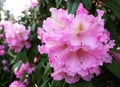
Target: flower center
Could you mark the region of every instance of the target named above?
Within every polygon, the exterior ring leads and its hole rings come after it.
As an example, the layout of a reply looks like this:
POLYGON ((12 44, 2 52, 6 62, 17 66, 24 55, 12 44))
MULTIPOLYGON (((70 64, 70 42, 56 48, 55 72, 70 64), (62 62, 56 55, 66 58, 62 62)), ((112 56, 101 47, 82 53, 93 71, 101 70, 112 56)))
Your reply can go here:
POLYGON ((56 17, 55 20, 58 26, 63 27, 65 27, 65 24, 59 19, 61 18, 56 17))
POLYGON ((80 23, 76 26, 75 30, 76 28, 76 33, 78 34, 84 29, 84 25, 81 23, 80 23))

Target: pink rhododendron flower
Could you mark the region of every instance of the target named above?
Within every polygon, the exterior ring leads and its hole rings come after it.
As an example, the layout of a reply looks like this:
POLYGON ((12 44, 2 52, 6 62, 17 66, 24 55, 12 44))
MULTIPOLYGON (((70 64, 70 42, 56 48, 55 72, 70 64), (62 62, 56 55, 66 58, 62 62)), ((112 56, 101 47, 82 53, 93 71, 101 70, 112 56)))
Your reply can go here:
POLYGON ((6 66, 4 66, 3 69, 3 71, 8 71, 10 69, 6 66))
POLYGON ((38 3, 39 4, 38 0, 31 0, 31 4, 30 7, 33 8, 37 7, 38 3))
POLYGON ((38 49, 41 54, 46 53, 48 54, 50 64, 54 71, 51 75, 54 79, 55 80, 59 80, 66 79, 64 80, 68 83, 74 83, 78 81, 82 78, 83 79, 87 81, 88 81, 96 75, 96 76, 100 74, 100 69, 98 68, 104 64, 102 63, 111 63, 112 58, 108 53, 111 47, 112 49, 115 44, 114 45, 114 40, 110 40, 110 34, 104 27, 104 21, 102 18, 102 16, 104 12, 101 10, 97 10, 98 14, 98 16, 96 17, 92 15, 89 15, 86 9, 80 4, 76 12, 76 16, 75 16, 72 14, 68 14, 67 10, 52 8, 50 10, 52 15, 45 20, 44 20, 42 29, 39 26, 38 31, 38 38, 42 40, 43 45, 39 45, 38 48, 38 49))
POLYGON ((80 3, 77 10, 76 11, 76 15, 81 14, 88 14, 88 11, 83 7, 82 3, 80 3))
POLYGON ((3 59, 2 62, 3 65, 6 65, 8 61, 5 59, 3 59))
POLYGON ((23 63, 18 71, 18 67, 17 66, 14 70, 14 74, 16 75, 16 78, 21 78, 24 73, 26 72, 27 74, 31 74, 34 70, 36 68, 29 66, 31 65, 27 62, 28 63, 23 63))
POLYGON ((4 45, 0 45, 0 56, 2 56, 6 54, 5 47, 4 45))
POLYGON ((30 43, 27 41, 29 38, 30 30, 26 30, 25 26, 21 24, 8 22, 4 22, 3 25, 4 25, 4 29, 5 33, 6 41, 8 44, 9 48, 15 51, 16 52, 20 52, 23 48, 25 45, 27 49, 28 48, 30 47, 30 43))
POLYGON ((27 86, 23 83, 19 81, 16 80, 12 82, 9 86, 10 87, 25 87, 27 86))

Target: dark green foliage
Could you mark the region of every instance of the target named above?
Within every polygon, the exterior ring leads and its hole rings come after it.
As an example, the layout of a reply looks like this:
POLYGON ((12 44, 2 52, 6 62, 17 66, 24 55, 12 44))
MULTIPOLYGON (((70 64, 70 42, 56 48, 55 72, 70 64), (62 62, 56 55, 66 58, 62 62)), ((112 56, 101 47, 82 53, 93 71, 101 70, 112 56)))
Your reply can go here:
POLYGON ((10 61, 12 61, 7 58, 9 57, 5 58, 7 57, 1 57, 0 55, 0 87, 8 87, 8 86, 11 82, 11 81, 15 79, 15 77, 13 73, 12 74, 12 69, 13 63, 11 66, 10 61), (1 61, 5 59, 9 61, 7 61, 8 63, 4 65, 3 65, 1 61), (3 70, 3 67, 6 66, 8 67, 8 70, 6 71, 3 70))
POLYGON ((111 9, 118 18, 120 19, 120 0, 111 0, 113 1, 109 0, 103 0, 104 5, 111 9))

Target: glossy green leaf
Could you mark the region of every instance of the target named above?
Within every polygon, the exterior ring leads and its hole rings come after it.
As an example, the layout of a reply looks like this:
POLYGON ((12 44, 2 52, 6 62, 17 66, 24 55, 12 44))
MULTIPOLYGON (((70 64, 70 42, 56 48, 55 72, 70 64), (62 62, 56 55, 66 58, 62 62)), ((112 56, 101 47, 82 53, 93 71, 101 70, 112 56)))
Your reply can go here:
MULTIPOLYGON (((27 49, 27 54, 28 60, 30 63, 34 63, 33 62, 35 55, 39 54, 38 53, 37 44, 35 42, 33 47, 32 45, 31 48, 30 47, 28 51, 27 49)), ((33 43, 32 42, 32 44, 33 44, 33 43)))
POLYGON ((68 13, 71 13, 72 8, 74 0, 68 0, 67 5, 67 7, 68 13))
POLYGON ((50 79, 51 78, 47 78, 42 84, 40 87, 47 87, 48 84, 47 84, 50 79))
POLYGON ((17 62, 13 65, 12 70, 16 69, 14 68, 17 67, 18 67, 18 71, 19 70, 22 64, 22 63, 23 62, 19 61, 17 62))
POLYGON ((83 5, 87 8, 86 9, 90 10, 92 5, 92 0, 82 0, 83 5))
POLYGON ((116 16, 120 19, 120 0, 103 0, 104 5, 105 5, 113 11, 116 16))
POLYGON ((51 85, 50 83, 50 87, 67 87, 66 82, 64 80, 58 81, 52 80, 51 85))
POLYGON ((25 71, 24 73, 20 79, 21 83, 22 82, 25 80, 27 73, 25 71))
POLYGON ((76 13, 76 9, 77 9, 80 2, 80 0, 74 0, 73 7, 72 5, 71 13, 74 14, 76 13))
POLYGON ((106 85, 106 79, 101 75, 98 76, 93 78, 93 84, 94 86, 92 87, 105 87, 106 85))
POLYGON ((78 83, 70 85, 70 87, 94 87, 92 81, 86 81, 80 80, 78 83))
POLYGON ((116 26, 114 22, 111 18, 110 15, 105 14, 104 17, 106 18, 105 23, 105 28, 110 32, 111 38, 112 39, 116 40, 116 42, 118 42, 117 35, 118 37, 117 33, 117 29, 116 26))
POLYGON ((55 0, 56 4, 56 8, 60 8, 59 7, 61 4, 62 0, 55 0))
POLYGON ((26 62, 27 55, 26 54, 26 49, 23 49, 18 55, 18 59, 19 58, 23 61, 21 62, 26 62))
POLYGON ((114 58, 111 64, 105 64, 105 67, 110 71, 117 77, 120 78, 120 63, 119 65, 115 59, 114 58))
POLYGON ((36 25, 35 21, 32 25, 32 31, 35 31, 36 27, 36 25))

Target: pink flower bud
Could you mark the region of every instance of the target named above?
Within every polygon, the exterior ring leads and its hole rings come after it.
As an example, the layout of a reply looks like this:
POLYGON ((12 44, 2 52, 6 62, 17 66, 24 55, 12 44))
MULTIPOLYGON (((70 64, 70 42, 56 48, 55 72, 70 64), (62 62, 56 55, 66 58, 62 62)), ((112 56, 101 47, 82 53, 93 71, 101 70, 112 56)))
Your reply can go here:
POLYGON ((6 66, 4 66, 3 69, 3 71, 8 71, 10 69, 6 66))
POLYGON ((8 61, 5 59, 3 61, 2 59, 2 64, 5 65, 6 65, 8 61))

